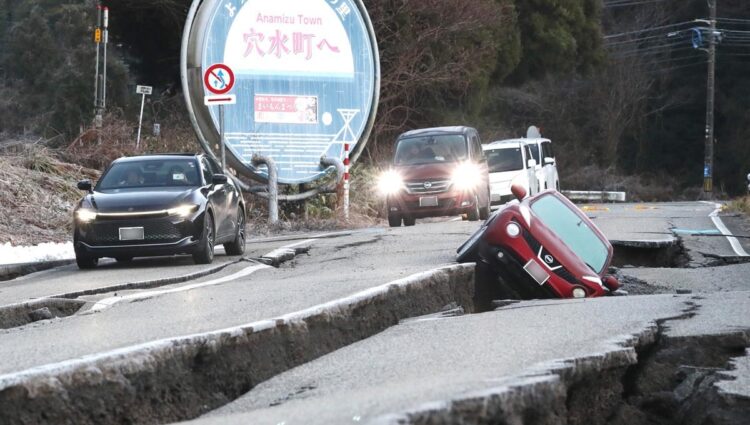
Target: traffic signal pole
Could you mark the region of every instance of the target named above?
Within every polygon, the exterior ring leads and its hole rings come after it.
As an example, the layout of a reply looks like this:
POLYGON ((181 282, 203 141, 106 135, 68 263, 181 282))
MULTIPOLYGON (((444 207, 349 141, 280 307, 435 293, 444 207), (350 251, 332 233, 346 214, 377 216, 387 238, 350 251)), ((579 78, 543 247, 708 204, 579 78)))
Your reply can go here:
POLYGON ((716 52, 717 40, 716 33, 717 11, 717 0, 708 0, 709 10, 709 26, 708 71, 707 94, 706 126, 705 143, 704 182, 704 195, 710 198, 713 194, 714 159, 715 121, 715 82, 716 60, 716 52))

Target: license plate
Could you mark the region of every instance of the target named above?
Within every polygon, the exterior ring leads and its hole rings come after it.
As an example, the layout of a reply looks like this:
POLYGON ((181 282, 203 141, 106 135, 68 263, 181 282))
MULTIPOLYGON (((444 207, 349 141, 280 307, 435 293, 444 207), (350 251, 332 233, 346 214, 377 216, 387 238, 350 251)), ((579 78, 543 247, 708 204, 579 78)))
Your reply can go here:
POLYGON ((144 239, 144 227, 129 227, 127 228, 119 228, 119 237, 121 241, 142 240, 144 239))
POLYGON ((531 260, 524 266, 524 270, 540 285, 544 285, 550 276, 543 267, 533 260, 531 260))
POLYGON ((438 199, 435 195, 431 197, 420 197, 419 203, 420 207, 434 207, 438 206, 438 199))

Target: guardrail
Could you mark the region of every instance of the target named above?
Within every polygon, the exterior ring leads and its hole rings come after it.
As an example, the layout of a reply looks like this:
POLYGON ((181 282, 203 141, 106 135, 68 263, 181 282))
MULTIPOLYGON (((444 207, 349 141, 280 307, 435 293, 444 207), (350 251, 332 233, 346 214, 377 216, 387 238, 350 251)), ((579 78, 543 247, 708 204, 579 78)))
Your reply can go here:
POLYGON ((626 192, 593 191, 573 191, 568 190, 560 192, 572 201, 601 202, 626 202, 626 192))

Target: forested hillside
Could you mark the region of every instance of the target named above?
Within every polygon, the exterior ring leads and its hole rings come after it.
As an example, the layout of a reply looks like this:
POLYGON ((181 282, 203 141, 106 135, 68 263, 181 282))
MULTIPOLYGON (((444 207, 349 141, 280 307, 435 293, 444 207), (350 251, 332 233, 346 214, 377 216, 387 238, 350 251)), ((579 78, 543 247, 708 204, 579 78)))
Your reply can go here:
MULTIPOLYGON (((477 127, 485 140, 521 135, 529 125, 537 125, 556 143, 563 179, 579 185, 621 187, 633 175, 678 190, 700 186, 703 166, 706 87, 706 53, 692 47, 691 29, 703 25, 692 20, 707 17, 706 0, 633 1, 629 0, 465 0, 459 3, 452 0, 365 0, 377 32, 382 63, 382 101, 374 134, 365 159, 376 160, 388 156, 395 134, 419 126, 461 123, 477 127)), ((0 131, 6 139, 31 134, 48 138, 53 146, 66 146, 90 125, 92 119, 94 46, 91 40, 94 5, 93 1, 1 0, 0 9, 0 131)), ((179 86, 179 42, 189 0, 113 0, 105 4, 110 7, 109 119, 124 122, 134 130, 139 99, 134 94, 135 83, 154 85, 156 95, 146 111, 145 123, 161 122, 189 134, 179 86)), ((750 170, 750 44, 750 5, 744 0, 719 0, 719 28, 724 31, 717 61, 717 186, 735 194, 744 189, 744 177, 750 170)))

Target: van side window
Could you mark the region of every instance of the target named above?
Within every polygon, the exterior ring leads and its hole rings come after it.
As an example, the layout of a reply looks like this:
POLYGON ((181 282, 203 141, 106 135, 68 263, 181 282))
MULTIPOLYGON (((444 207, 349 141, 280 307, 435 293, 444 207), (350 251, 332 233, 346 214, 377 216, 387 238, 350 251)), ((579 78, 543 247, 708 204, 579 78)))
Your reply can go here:
POLYGON ((550 142, 543 142, 542 145, 542 151, 543 153, 542 158, 554 158, 554 154, 552 150, 552 147, 550 142))
POLYGON ((474 152, 473 156, 475 160, 481 160, 484 158, 483 151, 481 145, 481 143, 477 134, 476 133, 472 133, 470 137, 470 141, 472 146, 472 149, 474 152))
POLYGON ((524 145, 525 154, 526 158, 526 167, 524 168, 528 168, 528 161, 534 158, 531 152, 529 145, 524 145))

